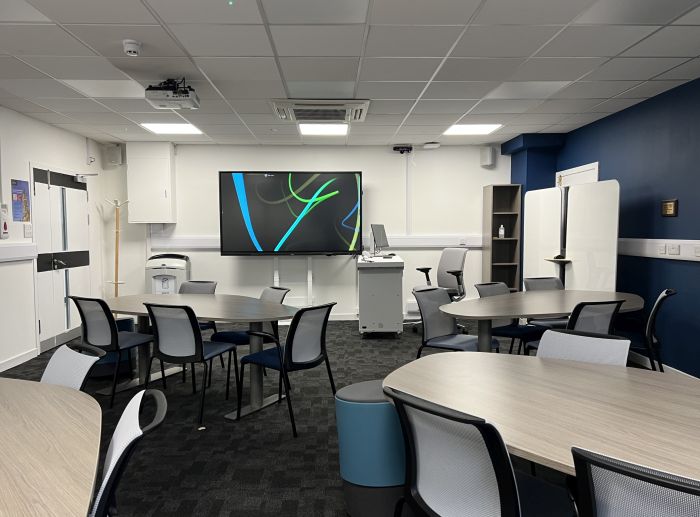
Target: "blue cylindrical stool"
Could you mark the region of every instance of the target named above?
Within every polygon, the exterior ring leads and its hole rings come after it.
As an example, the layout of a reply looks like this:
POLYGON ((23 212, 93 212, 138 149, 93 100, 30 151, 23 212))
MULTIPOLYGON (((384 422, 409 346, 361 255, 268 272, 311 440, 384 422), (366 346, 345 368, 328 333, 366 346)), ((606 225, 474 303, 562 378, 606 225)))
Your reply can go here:
POLYGON ((344 387, 336 393, 336 413, 339 447, 340 472, 343 483, 348 514, 352 517, 372 517, 393 516, 396 502, 403 494, 405 479, 405 455, 404 442, 399 420, 394 406, 388 401, 383 392, 381 379, 359 383, 344 387))

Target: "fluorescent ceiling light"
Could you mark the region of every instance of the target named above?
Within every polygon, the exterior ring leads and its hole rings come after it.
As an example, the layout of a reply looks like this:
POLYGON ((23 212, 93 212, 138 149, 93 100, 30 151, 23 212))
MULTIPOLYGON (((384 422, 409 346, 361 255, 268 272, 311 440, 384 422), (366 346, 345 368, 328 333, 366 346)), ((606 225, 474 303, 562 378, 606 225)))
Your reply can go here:
POLYGON ((202 132, 192 124, 184 123, 142 123, 141 126, 150 131, 156 134, 168 135, 179 134, 202 134, 202 132))
POLYGON ((300 123, 299 127, 301 135, 313 135, 330 136, 347 135, 348 129, 348 124, 333 124, 321 123, 317 124, 305 123, 300 123))
POLYGON ((492 133, 503 126, 501 124, 455 124, 446 130, 442 135, 487 135, 492 133))

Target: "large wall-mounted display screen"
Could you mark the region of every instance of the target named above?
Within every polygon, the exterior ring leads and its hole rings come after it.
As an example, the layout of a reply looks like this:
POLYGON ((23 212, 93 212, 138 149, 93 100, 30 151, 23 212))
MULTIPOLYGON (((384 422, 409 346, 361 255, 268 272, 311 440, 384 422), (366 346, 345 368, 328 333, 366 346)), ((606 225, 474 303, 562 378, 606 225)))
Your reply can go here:
POLYGON ((293 172, 271 171, 267 172, 221 171, 219 176, 221 255, 342 254, 356 254, 362 251, 361 227, 361 208, 362 186, 360 172, 293 172))

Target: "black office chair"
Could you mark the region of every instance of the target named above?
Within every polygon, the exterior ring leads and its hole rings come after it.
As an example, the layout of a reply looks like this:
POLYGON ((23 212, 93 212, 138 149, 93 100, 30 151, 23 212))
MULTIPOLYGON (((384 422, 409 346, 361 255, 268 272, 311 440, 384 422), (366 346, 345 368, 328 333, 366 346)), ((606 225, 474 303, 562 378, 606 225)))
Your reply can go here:
POLYGON ((116 491, 121 478, 133 453, 139 441, 162 423, 167 412, 167 401, 163 393, 157 390, 142 390, 131 399, 124 410, 114 431, 103 465, 102 478, 98 492, 94 500, 93 509, 89 517, 103 517, 114 516, 118 514, 116 506, 116 491), (144 426, 140 425, 139 418, 145 397, 151 398, 155 404, 155 414, 151 422, 144 426))
MULTIPOLYGON (((601 302, 583 302, 576 305, 569 319, 566 330, 570 330, 594 334, 607 335, 613 334, 613 327, 615 318, 619 311, 623 301, 603 301, 601 302)), ((537 349, 540 341, 525 344, 525 354, 529 355, 530 350, 537 349)))
MULTIPOLYGON (((525 291, 541 291, 564 290, 564 286, 561 280, 557 277, 532 277, 524 279, 524 283, 525 291)), ((564 317, 560 318, 540 318, 528 319, 528 323, 553 329, 565 329, 568 324, 568 317, 564 317)))
POLYGON ((42 375, 40 382, 68 387, 82 391, 86 381, 96 362, 107 354, 104 350, 94 346, 86 344, 73 344, 69 345, 63 345, 57 348, 51 357, 42 375))
POLYGON ((697 517, 700 513, 700 481, 674 475, 574 447, 572 451, 576 472, 576 500, 579 517, 697 517))
POLYGON ((430 403, 394 389, 384 388, 385 394, 393 400, 398 413, 403 433, 406 450, 406 482, 404 496, 397 504, 394 516, 401 517, 404 504, 408 505, 413 515, 435 517, 477 516, 482 517, 519 517, 521 513, 515 476, 507 449, 497 429, 482 419, 430 403))
POLYGON ((656 333, 656 323, 659 312, 661 308, 670 297, 676 295, 677 291, 673 289, 664 289, 657 298, 654 304, 644 327, 644 331, 641 331, 634 327, 644 325, 635 325, 631 318, 617 318, 621 326, 632 322, 631 328, 623 328, 614 330, 616 334, 630 339, 632 343, 631 350, 646 355, 649 359, 652 370, 656 371, 656 362, 658 365, 658 370, 663 372, 663 365, 661 357, 661 344, 656 333))
POLYGON ((166 378, 164 372, 164 362, 184 365, 191 364, 193 393, 196 393, 195 363, 201 363, 204 368, 201 390, 201 397, 198 421, 199 428, 203 430, 203 416, 205 395, 207 383, 211 384, 211 361, 216 357, 228 353, 228 366, 226 382, 226 400, 229 396, 231 361, 231 355, 236 345, 225 343, 215 343, 202 340, 201 331, 195 314, 192 308, 185 306, 154 304, 145 304, 153 326, 155 349, 155 353, 150 359, 146 383, 148 387, 153 359, 159 358, 162 377, 163 388, 167 389, 166 378))
POLYGON ((241 418, 242 392, 242 387, 244 376, 244 368, 246 364, 252 364, 280 372, 280 382, 278 390, 278 402, 281 402, 283 385, 285 393, 294 438, 298 436, 294 418, 290 393, 291 388, 288 375, 290 372, 310 369, 325 363, 333 395, 335 395, 336 390, 329 361, 326 350, 326 329, 331 310, 336 302, 299 309, 294 316, 288 331, 285 345, 281 346, 277 337, 271 333, 251 331, 250 334, 271 340, 275 343, 275 347, 245 356, 240 360, 240 382, 238 386, 238 395, 237 418, 241 418))
MULTIPOLYGON (((519 346, 517 352, 519 355, 523 346, 531 342, 538 341, 547 329, 544 327, 528 324, 529 325, 520 325, 517 319, 513 319, 510 324, 493 328, 492 331, 492 336, 497 337, 511 338, 509 353, 512 353, 515 340, 519 340, 519 346)), ((506 284, 502 282, 489 282, 474 285, 481 298, 510 294, 510 290, 506 284)))
MULTIPOLYGON (((190 280, 182 283, 179 288, 179 294, 215 294, 217 286, 217 281, 194 280, 190 280)), ((216 333, 216 323, 213 321, 209 321, 205 322, 200 322, 199 325, 201 330, 212 330, 216 333)))
POLYGON ((133 332, 118 331, 115 319, 107 303, 103 299, 72 296, 68 296, 76 305, 82 324, 82 342, 102 349, 107 352, 114 352, 118 355, 115 363, 110 395, 110 409, 113 405, 119 369, 123 352, 128 354, 130 368, 131 370, 131 350, 136 347, 148 345, 153 339, 152 335, 133 332))

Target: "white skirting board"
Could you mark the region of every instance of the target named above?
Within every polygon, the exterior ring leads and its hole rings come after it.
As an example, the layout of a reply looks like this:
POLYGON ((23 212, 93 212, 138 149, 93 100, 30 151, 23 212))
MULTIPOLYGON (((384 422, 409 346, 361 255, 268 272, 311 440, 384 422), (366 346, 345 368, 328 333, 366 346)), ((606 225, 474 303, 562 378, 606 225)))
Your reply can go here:
POLYGON ((618 254, 623 255, 653 258, 671 260, 694 261, 700 262, 700 240, 657 239, 620 238, 618 242, 618 254), (675 255, 669 254, 669 245, 679 245, 679 254, 675 255), (665 253, 659 253, 659 246, 665 246, 665 253))
POLYGON ((19 365, 37 356, 38 352, 34 347, 22 353, 6 359, 0 361, 0 372, 4 371, 19 365))

